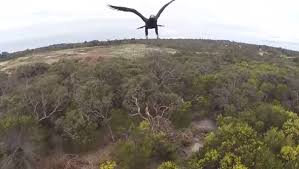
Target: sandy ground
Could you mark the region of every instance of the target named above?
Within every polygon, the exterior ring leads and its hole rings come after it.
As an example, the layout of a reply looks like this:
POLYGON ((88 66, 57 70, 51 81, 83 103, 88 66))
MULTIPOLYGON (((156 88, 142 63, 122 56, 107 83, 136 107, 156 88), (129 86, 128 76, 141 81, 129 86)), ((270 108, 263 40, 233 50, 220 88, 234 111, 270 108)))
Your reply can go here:
POLYGON ((192 130, 193 136, 191 143, 189 146, 184 148, 184 150, 183 150, 186 156, 184 157, 188 158, 192 156, 192 154, 198 152, 204 145, 204 139, 207 133, 209 133, 217 129, 217 126, 215 122, 209 119, 201 119, 203 120, 193 121, 191 124, 190 129, 192 130))

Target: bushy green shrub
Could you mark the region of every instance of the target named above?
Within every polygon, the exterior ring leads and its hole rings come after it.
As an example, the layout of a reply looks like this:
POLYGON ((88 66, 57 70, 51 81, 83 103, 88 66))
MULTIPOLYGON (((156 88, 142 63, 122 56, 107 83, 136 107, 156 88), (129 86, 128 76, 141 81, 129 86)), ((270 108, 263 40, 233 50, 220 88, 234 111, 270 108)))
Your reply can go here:
POLYGON ((106 161, 102 163, 101 163, 99 167, 99 169, 115 169, 116 167, 117 166, 115 161, 106 161))
POLYGON ((76 143, 76 144, 84 146, 93 143, 96 139, 96 135, 97 123, 89 120, 87 116, 83 113, 77 110, 73 110, 66 113, 65 117, 60 125, 63 125, 61 126, 63 129, 65 138, 66 138, 72 142, 76 143))
POLYGON ((170 161, 166 161, 168 162, 164 162, 157 168, 160 169, 179 169, 179 167, 174 163, 170 161))
POLYGON ((127 169, 137 169, 141 166, 147 166, 150 162, 151 159, 155 159, 155 161, 166 160, 174 160, 176 157, 176 149, 174 144, 169 141, 165 134, 161 133, 153 133, 149 130, 149 126, 146 122, 142 122, 138 128, 134 131, 133 136, 130 137, 129 140, 120 142, 116 148, 115 147, 114 156, 117 162, 122 168, 127 169))

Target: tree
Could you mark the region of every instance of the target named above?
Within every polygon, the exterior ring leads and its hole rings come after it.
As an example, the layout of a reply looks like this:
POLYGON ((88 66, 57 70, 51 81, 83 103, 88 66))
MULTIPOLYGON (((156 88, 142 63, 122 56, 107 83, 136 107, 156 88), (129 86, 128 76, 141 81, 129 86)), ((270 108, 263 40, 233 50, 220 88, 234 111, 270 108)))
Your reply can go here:
POLYGON ((192 164, 196 164, 195 166, 203 167, 208 166, 221 167, 221 164, 225 169, 225 166, 229 168, 229 164, 232 168, 235 165, 239 167, 250 167, 248 168, 254 167, 254 161, 256 161, 257 155, 262 144, 257 137, 257 133, 249 126, 245 123, 239 122, 232 122, 227 124, 221 123, 219 129, 213 132, 206 137, 205 147, 202 153, 203 155, 196 161, 192 164))
POLYGON ((296 147, 286 146, 282 147, 281 151, 281 155, 283 159, 285 162, 285 168, 295 169, 299 167, 299 145, 296 147))
POLYGON ((20 91, 23 92, 23 96, 22 100, 24 104, 26 107, 25 111, 33 116, 37 121, 41 122, 52 118, 55 116, 59 116, 58 113, 60 113, 64 111, 67 104, 69 100, 67 89, 63 86, 59 85, 57 76, 46 76, 31 84, 26 85, 24 91, 20 91))
POLYGON ((111 117, 112 103, 113 93, 111 92, 111 88, 109 85, 102 81, 98 80, 91 80, 79 87, 76 92, 75 96, 75 100, 78 106, 79 111, 87 120, 97 124, 99 127, 102 126, 106 126, 110 134, 112 140, 114 141, 114 135, 110 125, 111 117))
POLYGON ((1 144, 0 149, 3 154, 2 158, 0 158, 0 168, 11 169, 36 169, 37 165, 37 161, 41 158, 38 155, 42 148, 43 135, 40 131, 40 127, 31 117, 27 116, 23 116, 7 115, 9 116, 2 117, 0 121, 0 126, 1 144))
POLYGON ((264 138, 263 141, 268 145, 266 146, 270 147, 273 152, 278 153, 280 152, 282 146, 286 144, 287 144, 286 137, 286 136, 283 132, 283 131, 277 129, 277 128, 273 128, 269 130, 264 134, 264 138))
POLYGON ((97 123, 89 119, 85 114, 78 111, 78 110, 74 110, 72 111, 68 111, 65 115, 65 116, 57 126, 61 127, 64 133, 64 136, 74 142, 77 146, 78 148, 78 145, 83 146, 92 144, 95 140, 96 139, 96 135, 97 123))
POLYGON ((296 119, 290 119, 286 122, 284 123, 283 127, 283 131, 285 135, 293 140, 294 144, 299 144, 299 118, 294 118, 296 119))
POLYGON ((224 157, 220 162, 220 168, 223 169, 249 169, 241 163, 241 161, 240 157, 235 156, 235 155, 230 153, 226 153, 224 157))
POLYGON ((165 133, 161 132, 152 132, 150 124, 146 121, 142 121, 137 128, 135 128, 133 132, 127 140, 119 142, 113 153, 117 163, 124 169, 138 169, 142 166, 146 166, 150 164, 152 160, 156 162, 163 161, 175 160, 177 156, 176 155, 177 145, 173 143, 170 139, 165 133))
POLYGON ((192 105, 192 103, 190 102, 183 102, 180 107, 172 113, 170 119, 173 125, 178 129, 187 128, 191 124, 193 113, 191 109, 192 105))
POLYGON ((158 132, 162 131, 168 134, 173 131, 172 130, 171 123, 169 119, 170 116, 168 114, 170 107, 165 106, 161 105, 152 105, 154 112, 151 112, 149 107, 147 104, 144 110, 143 109, 142 111, 137 98, 133 96, 132 98, 132 102, 134 102, 137 110, 138 111, 134 114, 130 114, 131 117, 137 116, 148 123, 150 125, 150 129, 154 132, 158 132))
POLYGON ((0 59, 4 58, 9 57, 9 53, 4 51, 5 52, 1 52, 0 55, 0 59))

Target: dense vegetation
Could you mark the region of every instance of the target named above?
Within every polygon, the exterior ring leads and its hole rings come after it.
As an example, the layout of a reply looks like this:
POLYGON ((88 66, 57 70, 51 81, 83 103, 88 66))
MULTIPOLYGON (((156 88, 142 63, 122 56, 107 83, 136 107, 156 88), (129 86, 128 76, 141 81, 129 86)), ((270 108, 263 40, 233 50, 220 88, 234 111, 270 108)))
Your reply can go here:
MULTIPOLYGON (((146 44, 177 49, 176 54, 167 54, 156 52, 150 53, 139 59, 109 58, 94 64, 73 60, 64 60, 50 65, 42 63, 21 66, 11 73, 0 72, 0 154, 1 168, 10 169, 26 169, 45 168, 40 161, 54 153, 80 153, 90 151, 107 144, 115 144, 110 160, 97 165, 101 169, 138 169, 142 168, 167 169, 262 169, 267 168, 280 169, 284 168, 295 169, 299 168, 299 64, 297 52, 267 47, 233 43, 225 41, 171 40, 150 41, 146 44), (206 135, 203 149, 187 158, 182 151, 183 147, 188 146, 188 128, 193 120, 207 118, 217 122, 218 129, 206 135)), ((54 162, 48 168, 60 168, 54 162)))

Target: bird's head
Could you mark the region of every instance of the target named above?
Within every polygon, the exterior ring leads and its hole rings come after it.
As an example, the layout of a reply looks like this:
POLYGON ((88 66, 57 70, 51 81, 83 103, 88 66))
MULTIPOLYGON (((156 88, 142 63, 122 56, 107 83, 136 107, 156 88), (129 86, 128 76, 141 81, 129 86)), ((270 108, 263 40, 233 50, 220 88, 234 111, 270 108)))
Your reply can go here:
POLYGON ((155 15, 151 15, 150 18, 155 18, 156 16, 155 15))

